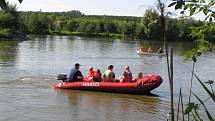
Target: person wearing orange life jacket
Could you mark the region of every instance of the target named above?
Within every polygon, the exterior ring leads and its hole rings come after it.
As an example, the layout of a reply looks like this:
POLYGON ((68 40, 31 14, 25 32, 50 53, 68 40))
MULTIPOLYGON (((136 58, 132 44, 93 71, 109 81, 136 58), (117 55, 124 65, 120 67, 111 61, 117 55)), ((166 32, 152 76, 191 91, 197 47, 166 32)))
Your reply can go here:
POLYGON ((125 66, 125 71, 123 73, 123 82, 132 82, 132 77, 133 79, 132 74, 130 70, 129 66, 125 66))
POLYGON ((88 76, 89 77, 93 77, 95 74, 96 73, 94 69, 93 68, 92 66, 90 69, 89 67, 88 76))
POLYGON ((92 80, 96 72, 94 70, 92 66, 91 68, 89 68, 88 74, 87 78, 89 78, 86 80, 92 80))
POLYGON ((144 73, 140 72, 138 74, 137 80, 136 78, 137 81, 142 79, 143 78, 143 74, 144 73))
POLYGON ((144 52, 144 48, 142 47, 140 47, 139 50, 139 52, 143 53, 144 52))
POLYGON ((135 80, 136 82, 136 86, 141 86, 142 84, 143 77, 143 73, 141 71, 140 73, 139 71, 138 76, 135 80))
POLYGON ((152 53, 152 48, 150 46, 148 49, 148 53, 152 53))

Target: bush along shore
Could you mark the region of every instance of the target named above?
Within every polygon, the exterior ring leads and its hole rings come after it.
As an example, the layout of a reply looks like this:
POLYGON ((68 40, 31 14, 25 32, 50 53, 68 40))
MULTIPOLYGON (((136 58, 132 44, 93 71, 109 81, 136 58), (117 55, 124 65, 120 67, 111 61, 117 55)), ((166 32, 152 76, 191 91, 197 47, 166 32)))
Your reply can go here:
MULTIPOLYGON (((18 33, 35 34, 40 34, 47 35, 45 34, 58 35, 83 36, 94 37, 111 37, 120 38, 143 39, 147 39, 160 40, 160 37, 162 34, 160 23, 159 15, 154 9, 150 9, 145 12, 144 17, 119 16, 103 16, 89 15, 85 15, 79 11, 57 12, 19 12, 17 19, 14 19, 13 15, 9 13, 2 11, 0 13, 0 38, 6 38, 15 37, 10 35, 12 35, 14 31, 18 31, 18 33)), ((209 23, 207 28, 204 27, 205 22, 197 21, 191 18, 187 19, 174 19, 170 17, 166 16, 166 40, 187 41, 194 41, 195 37, 191 36, 192 31, 194 31, 191 27, 196 27, 203 28, 205 33, 209 32, 214 34, 208 34, 207 37, 213 39, 214 36, 210 36, 215 34, 213 27, 213 23, 209 23)))

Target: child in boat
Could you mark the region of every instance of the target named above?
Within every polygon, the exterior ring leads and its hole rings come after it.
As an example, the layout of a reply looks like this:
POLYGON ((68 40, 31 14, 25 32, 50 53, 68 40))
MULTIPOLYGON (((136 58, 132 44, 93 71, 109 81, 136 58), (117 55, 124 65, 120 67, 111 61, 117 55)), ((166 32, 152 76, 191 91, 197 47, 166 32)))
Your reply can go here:
POLYGON ((148 49, 148 53, 152 53, 152 48, 150 46, 148 49))
POLYGON ((99 69, 97 69, 95 74, 93 78, 93 81, 96 82, 101 82, 102 80, 102 75, 99 69))
POLYGON ((123 73, 123 82, 132 82, 132 77, 133 79, 132 74, 130 70, 129 66, 125 66, 125 71, 123 73))

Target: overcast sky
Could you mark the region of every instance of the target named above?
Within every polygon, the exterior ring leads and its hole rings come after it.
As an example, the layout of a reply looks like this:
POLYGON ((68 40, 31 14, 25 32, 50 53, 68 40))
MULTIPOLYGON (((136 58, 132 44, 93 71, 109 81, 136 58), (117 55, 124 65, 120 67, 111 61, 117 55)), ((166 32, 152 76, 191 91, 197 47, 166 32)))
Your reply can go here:
MULTIPOLYGON (((146 9, 150 9, 149 8, 154 6, 155 8, 155 4, 157 0, 23 0, 22 5, 17 2, 19 0, 6 0, 14 4, 17 4, 18 10, 25 11, 39 11, 40 9, 45 12, 49 11, 50 12, 59 11, 59 12, 63 11, 78 10, 87 15, 108 15, 127 16, 143 16, 144 13, 146 9)), ((169 11, 174 12, 177 16, 179 12, 177 12, 172 8, 168 8, 169 11)), ((204 19, 203 15, 198 15, 194 18, 199 19, 204 19)), ((166 4, 167 6, 169 4, 171 0, 165 0, 163 1, 167 1, 166 4)))
POLYGON ((19 0, 7 0, 13 3, 17 3, 18 9, 24 11, 39 11, 40 9, 43 11, 52 11, 50 12, 57 11, 62 11, 79 10, 85 14, 90 15, 113 15, 132 16, 141 16, 143 15, 145 10, 151 6, 155 5, 155 0, 23 0, 23 4, 18 4, 17 1, 19 0), (147 5, 145 6, 142 5, 147 5))

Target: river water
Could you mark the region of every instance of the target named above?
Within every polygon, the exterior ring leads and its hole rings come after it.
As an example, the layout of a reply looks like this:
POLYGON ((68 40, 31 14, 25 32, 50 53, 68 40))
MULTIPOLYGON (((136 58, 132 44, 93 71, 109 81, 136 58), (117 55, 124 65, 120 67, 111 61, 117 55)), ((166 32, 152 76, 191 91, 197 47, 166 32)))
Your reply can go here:
MULTIPOLYGON (((46 121, 127 121, 140 121, 144 120, 151 121, 166 120, 169 109, 169 91, 166 60, 165 56, 139 56, 136 52, 137 48, 141 46, 147 47, 151 46, 155 50, 162 46, 162 42, 154 41, 142 41, 126 40, 99 38, 70 37, 66 36, 39 36, 31 35, 29 40, 25 41, 0 41, 0 108, 0 121, 27 121, 31 120, 46 121), (109 64, 113 64, 115 73, 117 77, 121 76, 125 65, 129 65, 134 77, 139 72, 144 72, 145 74, 154 73, 161 75, 164 81, 160 87, 152 91, 153 96, 106 93, 68 90, 55 90, 52 85, 57 82, 56 77, 59 74, 68 74, 70 70, 76 62, 81 64, 81 70, 85 76, 89 67, 99 68, 103 73, 109 64)), ((190 42, 179 42, 175 41, 168 44, 174 49, 174 97, 175 106, 177 106, 178 93, 181 86, 183 92, 184 102, 186 102, 189 90, 189 86, 191 75, 192 62, 182 62, 183 58, 178 52, 190 49, 194 44, 190 42)), ((198 58, 196 65, 196 69, 195 73, 203 80, 213 80, 215 77, 215 53, 209 53, 198 58)), ((193 92, 197 94, 204 100, 208 97, 204 92, 196 79, 194 79, 193 92)), ((215 114, 215 105, 209 101, 207 105, 212 114, 215 114)))

